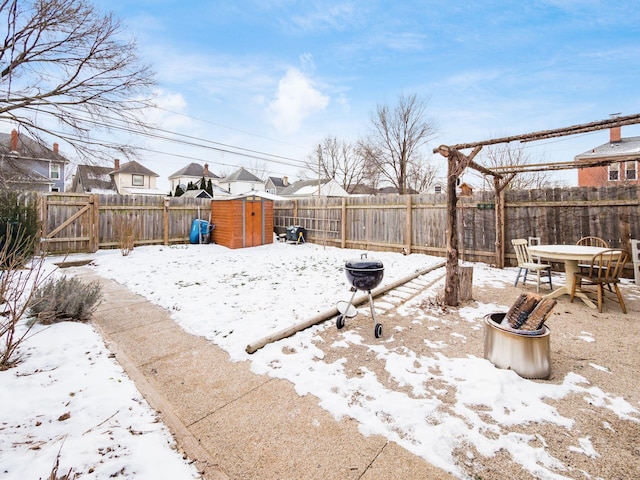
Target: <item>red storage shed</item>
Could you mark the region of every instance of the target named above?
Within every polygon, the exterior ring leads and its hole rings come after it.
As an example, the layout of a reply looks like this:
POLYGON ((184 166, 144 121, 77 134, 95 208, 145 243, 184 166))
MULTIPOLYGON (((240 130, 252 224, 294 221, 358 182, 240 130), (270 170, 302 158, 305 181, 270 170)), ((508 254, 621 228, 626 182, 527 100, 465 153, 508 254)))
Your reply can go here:
POLYGON ((241 248, 273 243, 274 220, 273 215, 273 201, 258 194, 261 192, 253 192, 223 199, 212 199, 211 204, 211 223, 215 226, 212 233, 214 242, 232 249, 241 248))

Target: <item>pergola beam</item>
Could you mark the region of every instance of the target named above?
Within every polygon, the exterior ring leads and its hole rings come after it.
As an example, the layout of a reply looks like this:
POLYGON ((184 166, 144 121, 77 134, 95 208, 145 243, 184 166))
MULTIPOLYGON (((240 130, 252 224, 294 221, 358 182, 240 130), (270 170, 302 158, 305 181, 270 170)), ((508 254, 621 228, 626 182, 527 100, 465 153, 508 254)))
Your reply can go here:
MULTIPOLYGON (((450 148, 458 150, 502 143, 509 143, 513 141, 530 142, 544 139, 571 135, 601 130, 613 127, 640 123, 640 114, 616 117, 608 119, 551 130, 546 130, 524 134, 486 140, 481 141, 450 146, 450 148)), ((437 153, 435 149, 433 153, 437 153)))

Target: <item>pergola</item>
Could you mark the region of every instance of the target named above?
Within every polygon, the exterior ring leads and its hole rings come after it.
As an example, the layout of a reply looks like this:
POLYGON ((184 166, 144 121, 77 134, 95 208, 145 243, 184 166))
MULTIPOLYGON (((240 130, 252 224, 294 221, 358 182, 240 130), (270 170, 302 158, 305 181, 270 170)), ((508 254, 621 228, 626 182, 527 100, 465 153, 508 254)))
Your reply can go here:
POLYGON ((438 153, 448 159, 447 182, 446 274, 445 296, 444 300, 446 305, 457 306, 459 294, 459 262, 457 220, 457 180, 466 168, 472 168, 483 174, 492 176, 495 190, 496 224, 496 267, 504 268, 504 190, 517 173, 534 171, 579 169, 635 160, 640 160, 640 154, 620 157, 613 159, 591 159, 587 160, 538 164, 500 166, 489 169, 475 162, 474 158, 481 150, 485 146, 516 141, 529 142, 596 131, 619 126, 636 124, 640 123, 640 114, 625 116, 619 116, 604 120, 557 129, 492 139, 470 143, 458 144, 451 146, 441 145, 432 151, 438 153), (473 148, 472 152, 466 155, 459 150, 473 148))

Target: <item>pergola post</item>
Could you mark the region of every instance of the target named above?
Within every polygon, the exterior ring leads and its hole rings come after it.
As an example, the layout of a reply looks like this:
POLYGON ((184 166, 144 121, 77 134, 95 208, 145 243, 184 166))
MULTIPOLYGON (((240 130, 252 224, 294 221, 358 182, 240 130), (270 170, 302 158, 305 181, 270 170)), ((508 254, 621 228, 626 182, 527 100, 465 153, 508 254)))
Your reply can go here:
POLYGON ((446 239, 446 278, 444 300, 445 304, 449 306, 457 306, 459 302, 459 260, 458 243, 457 220, 457 180, 465 169, 472 161, 482 147, 476 147, 470 155, 466 156, 457 150, 443 145, 436 150, 442 155, 448 159, 447 184, 447 216, 446 239))

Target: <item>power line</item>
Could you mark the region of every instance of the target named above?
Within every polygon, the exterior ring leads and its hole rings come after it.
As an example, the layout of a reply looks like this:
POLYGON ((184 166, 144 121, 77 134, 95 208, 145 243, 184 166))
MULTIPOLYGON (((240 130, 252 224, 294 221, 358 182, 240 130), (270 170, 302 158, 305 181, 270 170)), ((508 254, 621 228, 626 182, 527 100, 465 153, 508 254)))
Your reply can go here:
MULTIPOLYGON (((122 120, 112 117, 103 117, 115 123, 108 123, 85 117, 78 117, 81 121, 107 129, 112 129, 144 137, 200 148, 271 162, 293 167, 302 167, 306 166, 305 161, 292 158, 231 145, 215 141, 168 130, 156 127, 150 128, 149 131, 134 128, 128 125, 118 125, 122 120)), ((105 146, 115 143, 108 141, 99 141, 105 146)), ((174 155, 167 152, 157 152, 169 155, 174 155)), ((72 135, 56 132, 71 137, 72 135)), ((83 140, 78 137, 74 137, 78 140, 83 140)), ((143 149, 141 146, 137 149, 143 149)))

